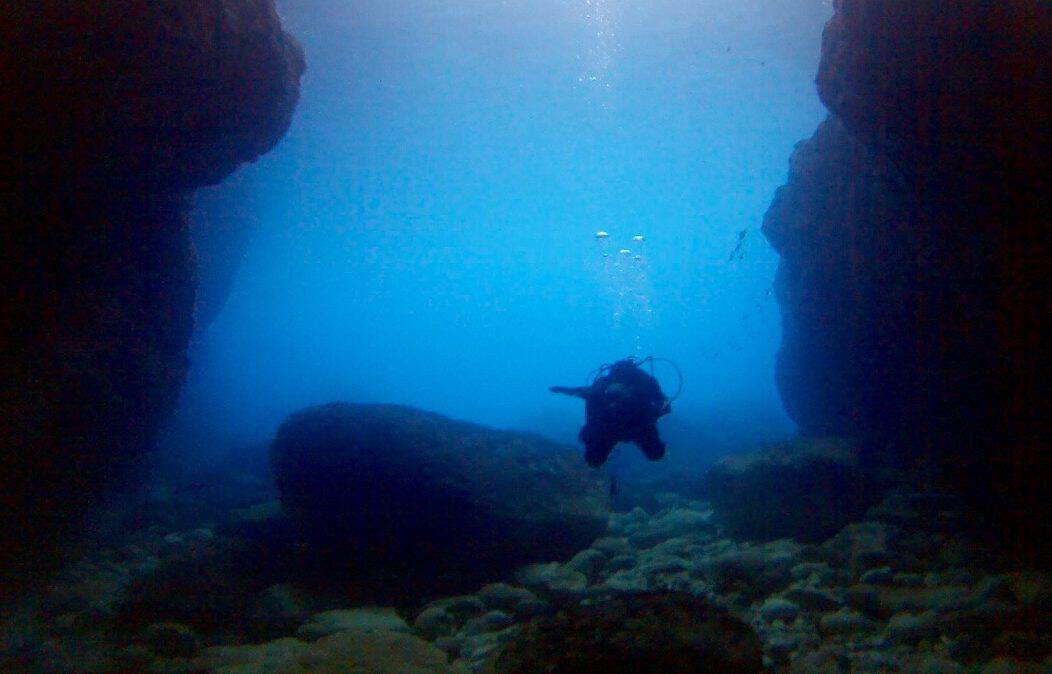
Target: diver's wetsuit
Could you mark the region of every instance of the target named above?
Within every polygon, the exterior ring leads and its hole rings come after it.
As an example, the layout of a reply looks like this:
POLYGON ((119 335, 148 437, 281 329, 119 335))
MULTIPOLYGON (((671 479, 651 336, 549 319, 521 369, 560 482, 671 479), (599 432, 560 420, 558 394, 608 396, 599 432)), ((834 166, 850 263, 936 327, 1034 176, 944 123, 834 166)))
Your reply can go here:
POLYGON ((589 387, 550 387, 553 392, 584 398, 586 405, 586 423, 578 435, 586 449, 585 458, 589 465, 596 467, 604 463, 617 443, 622 441, 635 442, 650 460, 659 460, 665 456, 665 445, 658 433, 656 426, 657 419, 671 411, 670 403, 655 378, 643 371, 631 358, 612 364, 606 373, 599 377, 589 387))

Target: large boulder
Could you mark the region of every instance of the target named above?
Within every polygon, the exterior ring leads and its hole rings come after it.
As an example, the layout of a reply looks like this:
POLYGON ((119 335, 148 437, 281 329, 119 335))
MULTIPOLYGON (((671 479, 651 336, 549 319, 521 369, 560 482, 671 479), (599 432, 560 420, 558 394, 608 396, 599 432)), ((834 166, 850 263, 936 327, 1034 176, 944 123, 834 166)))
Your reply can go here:
MULTIPOLYGON (((778 383, 787 408, 804 433, 861 436, 894 450, 907 468, 917 460, 936 469, 942 481, 1016 521, 1037 510, 1049 468, 1045 442, 1049 412, 1042 372, 1047 371, 1047 225, 1052 219, 1052 162, 1047 121, 1052 115, 1052 5, 1028 0, 943 3, 887 0, 839 0, 824 35, 817 89, 833 116, 793 156, 788 184, 778 193, 764 221, 764 231, 782 258, 776 286, 785 329, 778 361, 778 383)), ((1048 540, 1040 534, 1022 537, 1031 541, 1048 540)))
POLYGON ((367 586, 398 590, 404 595, 469 589, 486 580, 500 579, 521 563, 570 557, 604 532, 606 521, 606 498, 600 479, 584 465, 578 451, 531 434, 494 430, 402 406, 336 403, 307 409, 292 416, 280 428, 272 446, 272 464, 284 507, 321 568, 352 570, 351 581, 367 586))
POLYGON ((445 653, 422 639, 401 632, 350 629, 309 642, 291 638, 284 638, 260 644, 211 647, 195 658, 165 661, 159 660, 151 671, 196 672, 312 672, 351 674, 468 674, 469 670, 462 663, 449 663, 445 653))
POLYGON ((716 463, 706 475, 707 496, 715 509, 719 521, 732 536, 764 540, 791 538, 804 542, 821 542, 865 513, 866 509, 877 502, 881 493, 874 481, 861 467, 857 450, 848 442, 830 439, 797 441, 746 454, 729 456, 716 463))
POLYGON ((753 630, 721 609, 701 598, 676 593, 644 593, 620 597, 596 604, 570 607, 553 616, 536 619, 508 644, 496 663, 495 671, 505 674, 526 674, 536 672, 553 672, 559 674, 634 674, 647 671, 671 674, 702 672, 714 674, 749 674, 763 671, 760 640, 753 630))
POLYGON ((5 251, 0 284, 0 419, 0 568, 16 563, 19 576, 43 569, 51 556, 27 555, 60 530, 74 530, 94 497, 116 483, 148 448, 173 405, 187 369, 186 349, 194 326, 195 262, 185 221, 185 197, 194 188, 218 182, 244 162, 253 161, 276 144, 290 123, 304 66, 302 50, 283 30, 271 0, 102 0, 95 2, 40 1, 15 3, 0 15, 0 138, 0 250, 5 251))

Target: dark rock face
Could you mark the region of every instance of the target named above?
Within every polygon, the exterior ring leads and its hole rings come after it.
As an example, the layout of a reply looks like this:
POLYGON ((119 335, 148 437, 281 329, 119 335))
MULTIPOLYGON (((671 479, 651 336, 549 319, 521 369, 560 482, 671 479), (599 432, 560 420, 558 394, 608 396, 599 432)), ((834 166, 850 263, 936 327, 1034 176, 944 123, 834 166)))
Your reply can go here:
POLYGON ((765 540, 793 538, 803 542, 820 542, 833 535, 848 523, 859 518, 879 497, 874 481, 860 466, 857 449, 849 444, 833 440, 812 440, 783 445, 745 455, 732 455, 718 462, 706 476, 707 496, 715 508, 719 519, 731 536, 765 540))
POLYGON ((572 607, 550 617, 538 618, 507 646, 496 663, 495 670, 504 674, 551 672, 559 674, 634 674, 647 671, 674 673, 700 672, 745 674, 763 671, 760 641, 751 628, 704 600, 687 595, 667 593, 648 593, 617 598, 597 605, 572 607))
POLYGON ((271 449, 274 473, 284 507, 322 567, 344 569, 337 577, 367 586, 391 585, 407 595, 459 591, 507 575, 517 564, 570 557, 605 531, 606 501, 600 479, 585 467, 578 451, 529 434, 493 430, 401 406, 332 404, 308 409, 289 418, 280 429, 271 449))
POLYGON ((0 322, 0 419, 0 491, 3 495, 3 555, 37 568, 23 553, 22 545, 73 521, 84 505, 118 479, 148 447, 172 405, 187 368, 185 351, 194 323, 195 265, 184 216, 186 192, 222 179, 243 162, 254 160, 278 142, 290 122, 304 65, 302 52, 284 32, 270 0, 178 0, 74 3, 48 0, 13 4, 0 20, 0 190, 5 206, 0 218, 4 312, 0 322))
POLYGON ((862 435, 898 449, 905 459, 932 460, 951 482, 977 495, 996 493, 1016 516, 1031 508, 1049 464, 1043 448, 1049 410, 1041 373, 1047 370, 1047 260, 1044 231, 1050 219, 1050 152, 1052 9, 1045 2, 953 3, 840 0, 825 32, 818 91, 834 115, 793 156, 789 184, 777 193, 763 229, 783 258, 776 283, 785 326, 777 378, 788 410, 805 434, 862 435))
POLYGON ((892 423, 916 422, 915 416, 896 420, 916 407, 917 349, 911 327, 916 308, 910 283, 917 232, 910 227, 909 214, 894 171, 850 135, 836 116, 828 118, 811 139, 799 144, 790 161, 790 183, 778 190, 764 221, 763 232, 782 258, 774 287, 783 317, 783 338, 775 374, 787 410, 806 435, 848 435, 871 432, 892 423))

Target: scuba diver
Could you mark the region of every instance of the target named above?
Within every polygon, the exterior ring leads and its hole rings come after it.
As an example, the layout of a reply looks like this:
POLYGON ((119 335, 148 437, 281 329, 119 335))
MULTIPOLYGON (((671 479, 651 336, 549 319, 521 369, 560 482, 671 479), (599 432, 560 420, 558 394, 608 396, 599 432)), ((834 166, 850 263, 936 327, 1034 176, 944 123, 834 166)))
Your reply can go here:
POLYGON ((552 392, 585 399, 586 422, 578 436, 585 446, 585 459, 590 466, 598 467, 604 464, 617 443, 622 441, 635 442, 649 460, 656 461, 664 457, 666 446, 659 436, 656 423, 659 418, 671 411, 671 402, 662 391, 656 379, 644 371, 634 359, 628 358, 609 365, 604 365, 591 385, 582 387, 549 387, 552 392))

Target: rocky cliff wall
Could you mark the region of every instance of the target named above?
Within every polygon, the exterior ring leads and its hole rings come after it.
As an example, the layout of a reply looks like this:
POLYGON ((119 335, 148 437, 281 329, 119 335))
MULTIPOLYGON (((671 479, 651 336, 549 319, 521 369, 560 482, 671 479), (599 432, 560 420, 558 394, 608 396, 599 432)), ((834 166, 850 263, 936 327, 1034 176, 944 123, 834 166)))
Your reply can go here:
POLYGON ((186 195, 195 188, 220 181, 242 163, 255 160, 283 137, 296 104, 304 62, 301 48, 283 31, 271 0, 102 0, 90 3, 46 0, 13 4, 0 19, 0 172, 3 315, 0 319, 0 482, 4 558, 34 565, 23 553, 51 534, 75 524, 84 505, 121 478, 150 445, 177 394, 187 368, 185 351, 194 323, 195 266, 184 214, 186 195))
POLYGON ((1044 447, 1049 409, 1041 373, 1047 370, 1047 227, 1050 220, 1050 151, 1048 119, 1052 117, 1052 7, 1042 2, 898 2, 894 0, 840 0, 825 32, 817 87, 832 116, 793 155, 788 184, 779 191, 765 219, 764 231, 782 257, 776 285, 785 326, 778 364, 778 382, 787 408, 804 433, 862 435, 894 447, 902 459, 934 462, 942 476, 978 494, 996 493, 1016 515, 1035 507, 1048 460, 1044 447))

